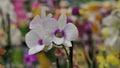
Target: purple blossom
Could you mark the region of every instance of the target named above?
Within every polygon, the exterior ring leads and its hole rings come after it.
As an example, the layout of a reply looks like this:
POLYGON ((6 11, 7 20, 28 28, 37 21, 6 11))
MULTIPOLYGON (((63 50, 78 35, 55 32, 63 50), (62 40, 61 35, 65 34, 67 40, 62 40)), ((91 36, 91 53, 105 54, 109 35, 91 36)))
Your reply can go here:
POLYGON ((24 0, 16 0, 14 3, 14 9, 18 20, 22 20, 21 19, 23 20, 28 19, 27 14, 24 9, 24 0))
POLYGON ((74 7, 72 10, 72 15, 79 16, 80 16, 79 11, 80 8, 78 7, 74 7))
POLYGON ((29 55, 26 53, 24 53, 24 64, 30 66, 34 65, 33 64, 36 60, 37 59, 35 55, 29 55))

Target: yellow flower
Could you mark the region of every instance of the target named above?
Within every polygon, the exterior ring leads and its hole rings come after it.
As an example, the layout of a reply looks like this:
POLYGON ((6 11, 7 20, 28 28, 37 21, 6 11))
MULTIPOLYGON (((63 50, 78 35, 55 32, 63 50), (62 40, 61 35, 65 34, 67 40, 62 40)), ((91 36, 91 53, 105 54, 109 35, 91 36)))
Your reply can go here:
POLYGON ((103 67, 107 68, 110 68, 108 63, 107 60, 102 56, 104 55, 99 55, 95 58, 97 58, 98 66, 98 68, 105 68, 103 67))
POLYGON ((99 64, 98 68, 110 68, 109 64, 105 63, 100 63, 102 64, 99 64))
POLYGON ((100 63, 105 63, 105 60, 103 56, 101 55, 99 55, 95 58, 97 58, 97 62, 100 63))
POLYGON ((114 54, 110 54, 107 56, 107 60, 110 64, 115 65, 119 65, 119 59, 117 57, 116 58, 114 54))
POLYGON ((98 49, 101 51, 105 51, 106 49, 104 45, 102 43, 99 47, 98 45, 98 49))
POLYGON ((120 8, 120 0, 117 2, 117 7, 120 8))
POLYGON ((79 51, 77 48, 76 53, 77 53, 76 60, 79 62, 84 62, 85 60, 84 56, 83 51, 79 49, 79 51))
POLYGON ((90 12, 88 10, 84 9, 80 9, 79 12, 79 14, 84 15, 88 14, 90 12))

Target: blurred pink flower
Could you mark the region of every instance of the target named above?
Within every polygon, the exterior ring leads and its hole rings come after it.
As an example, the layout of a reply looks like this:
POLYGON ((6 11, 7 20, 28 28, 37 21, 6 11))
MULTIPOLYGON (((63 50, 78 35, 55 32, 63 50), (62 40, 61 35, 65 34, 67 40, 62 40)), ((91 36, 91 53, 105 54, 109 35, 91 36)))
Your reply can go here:
POLYGON ((24 0, 16 0, 14 3, 14 8, 18 21, 20 20, 24 20, 28 19, 27 13, 25 12, 24 7, 24 0))
POLYGON ((26 52, 24 55, 24 64, 30 66, 34 65, 33 64, 36 60, 37 59, 35 55, 28 55, 26 52))

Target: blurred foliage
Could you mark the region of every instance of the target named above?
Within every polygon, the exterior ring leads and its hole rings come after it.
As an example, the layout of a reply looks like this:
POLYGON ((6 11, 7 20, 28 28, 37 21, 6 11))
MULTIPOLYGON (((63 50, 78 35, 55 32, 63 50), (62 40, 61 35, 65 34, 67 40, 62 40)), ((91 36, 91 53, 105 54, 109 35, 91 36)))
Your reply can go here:
POLYGON ((56 57, 54 51, 55 53, 55 48, 53 47, 52 49, 46 52, 45 53, 46 57, 48 57, 51 62, 55 62, 56 61, 56 57))

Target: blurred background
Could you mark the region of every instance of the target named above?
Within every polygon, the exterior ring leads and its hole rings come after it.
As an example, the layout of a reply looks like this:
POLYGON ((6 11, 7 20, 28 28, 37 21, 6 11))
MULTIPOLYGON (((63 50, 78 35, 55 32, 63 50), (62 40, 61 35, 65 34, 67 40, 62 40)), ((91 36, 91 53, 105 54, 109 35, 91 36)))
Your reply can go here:
POLYGON ((120 27, 120 0, 0 0, 0 68, 48 68, 47 65, 51 68, 67 68, 67 64, 66 57, 64 50, 52 48, 52 49, 46 52, 42 52, 37 55, 28 55, 28 47, 26 46, 25 39, 25 35, 29 30, 29 24, 30 22, 36 15, 41 14, 41 9, 45 9, 46 13, 52 13, 54 18, 58 19, 61 13, 65 13, 67 16, 67 23, 72 23, 76 25, 78 29, 79 33, 79 36, 77 40, 73 42, 73 68, 120 68, 120 35, 119 37, 120 33, 119 31, 120 27), (59 63, 59 66, 56 64, 59 63))

